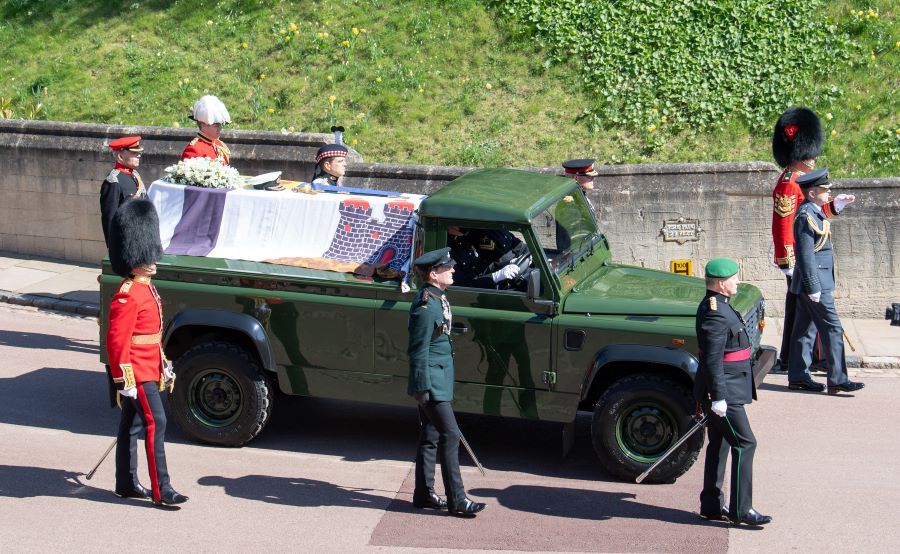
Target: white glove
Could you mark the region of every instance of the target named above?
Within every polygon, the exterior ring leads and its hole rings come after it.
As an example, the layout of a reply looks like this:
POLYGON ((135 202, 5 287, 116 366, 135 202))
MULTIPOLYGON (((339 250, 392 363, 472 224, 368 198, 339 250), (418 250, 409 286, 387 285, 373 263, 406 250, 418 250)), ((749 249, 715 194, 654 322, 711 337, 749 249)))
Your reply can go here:
POLYGON ((820 301, 821 296, 821 292, 815 292, 817 293, 808 294, 809 299, 813 302, 815 303, 819 303, 820 301))
POLYGON ((711 411, 717 415, 724 418, 727 410, 727 402, 724 400, 720 400, 718 401, 713 401, 711 405, 711 411))
POLYGON ((163 374, 164 380, 168 382, 175 377, 175 372, 174 374, 173 366, 170 360, 163 358, 163 374))
POLYGON ((118 391, 121 396, 130 398, 135 399, 137 398, 137 391, 136 387, 132 387, 118 391))
POLYGON ((424 404, 430 401, 430 392, 427 390, 423 391, 418 391, 414 392, 412 396, 414 397, 418 404, 424 404))
POLYGON ((834 205, 837 212, 839 213, 843 210, 845 206, 854 202, 855 200, 855 195, 843 194, 838 194, 834 199, 834 205))
POLYGON ((786 276, 791 277, 792 277, 794 270, 793 266, 788 268, 779 268, 786 276))
POLYGON ((492 273, 491 276, 494 283, 498 283, 502 281, 512 279, 519 275, 519 267, 514 264, 510 264, 492 273))

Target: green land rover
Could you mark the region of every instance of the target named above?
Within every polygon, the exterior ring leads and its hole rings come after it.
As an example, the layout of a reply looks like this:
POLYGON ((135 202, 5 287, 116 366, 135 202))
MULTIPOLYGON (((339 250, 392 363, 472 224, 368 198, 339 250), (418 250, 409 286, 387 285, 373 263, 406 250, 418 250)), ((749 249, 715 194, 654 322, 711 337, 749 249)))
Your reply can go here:
MULTIPOLYGON (((705 290, 702 279, 613 263, 609 246, 579 188, 572 179, 514 170, 488 169, 475 171, 448 184, 420 203, 414 245, 419 252, 446 246, 449 227, 509 231, 528 246, 529 253, 513 261, 521 266, 521 279, 499 290, 451 286, 447 291, 454 313, 452 332, 456 371, 455 410, 468 413, 559 422, 570 430, 579 410, 592 412, 592 444, 604 469, 629 481, 644 471, 690 428, 694 411, 691 389, 698 362, 694 315, 705 290)), ((173 418, 188 435, 207 444, 239 446, 253 439, 265 427, 277 398, 276 393, 409 406, 414 402, 407 396, 407 316, 415 290, 402 293, 399 281, 365 278, 334 271, 206 257, 166 255, 154 280, 164 302, 164 350, 175 365, 178 381, 169 403, 173 418)), ((774 352, 759 345, 765 305, 759 289, 743 283, 733 301, 750 332, 757 383, 774 362, 774 352)), ((671 482, 690 468, 702 447, 702 434, 697 433, 650 475, 647 482, 671 482)), ((105 262, 100 287, 104 305, 100 336, 103 341, 109 301, 120 281, 105 262)))

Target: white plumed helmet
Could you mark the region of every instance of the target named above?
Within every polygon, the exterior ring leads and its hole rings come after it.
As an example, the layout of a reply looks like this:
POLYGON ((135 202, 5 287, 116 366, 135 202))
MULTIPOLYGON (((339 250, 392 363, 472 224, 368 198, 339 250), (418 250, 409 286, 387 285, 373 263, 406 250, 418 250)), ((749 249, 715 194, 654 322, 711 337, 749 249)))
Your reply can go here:
POLYGON ((210 95, 205 95, 198 100, 194 105, 192 117, 195 121, 206 123, 211 125, 218 123, 231 123, 230 115, 224 104, 216 96, 210 95))

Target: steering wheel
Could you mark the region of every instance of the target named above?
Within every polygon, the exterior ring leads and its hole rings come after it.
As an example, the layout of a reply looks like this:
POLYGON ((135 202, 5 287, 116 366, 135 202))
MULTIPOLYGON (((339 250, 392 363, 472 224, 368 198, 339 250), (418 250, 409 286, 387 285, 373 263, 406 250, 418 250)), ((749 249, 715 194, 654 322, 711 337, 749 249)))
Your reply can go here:
POLYGON ((526 251, 521 255, 508 262, 519 267, 519 272, 517 276, 510 280, 506 281, 505 289, 519 289, 525 282, 528 272, 532 265, 532 257, 530 252, 526 251))

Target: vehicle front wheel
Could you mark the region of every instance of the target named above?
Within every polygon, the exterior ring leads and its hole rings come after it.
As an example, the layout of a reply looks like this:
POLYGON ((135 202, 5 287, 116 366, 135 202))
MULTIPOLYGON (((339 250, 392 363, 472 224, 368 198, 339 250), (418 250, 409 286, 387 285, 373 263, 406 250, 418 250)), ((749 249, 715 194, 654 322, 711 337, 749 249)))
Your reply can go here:
MULTIPOLYGON (((615 476, 631 481, 646 470, 685 433, 693 426, 693 403, 691 394, 682 386, 668 379, 653 375, 636 375, 623 378, 610 386, 595 405, 591 431, 593 446, 603 467, 615 476)), ((696 460, 703 445, 703 432, 697 432, 648 476, 644 482, 666 483, 672 482, 689 470, 696 460)))
POLYGON ((184 432, 198 441, 221 446, 241 446, 258 435, 270 417, 273 406, 273 391, 254 355, 242 347, 225 342, 211 341, 193 346, 175 361, 176 385, 172 397, 172 412, 177 423, 184 432))

